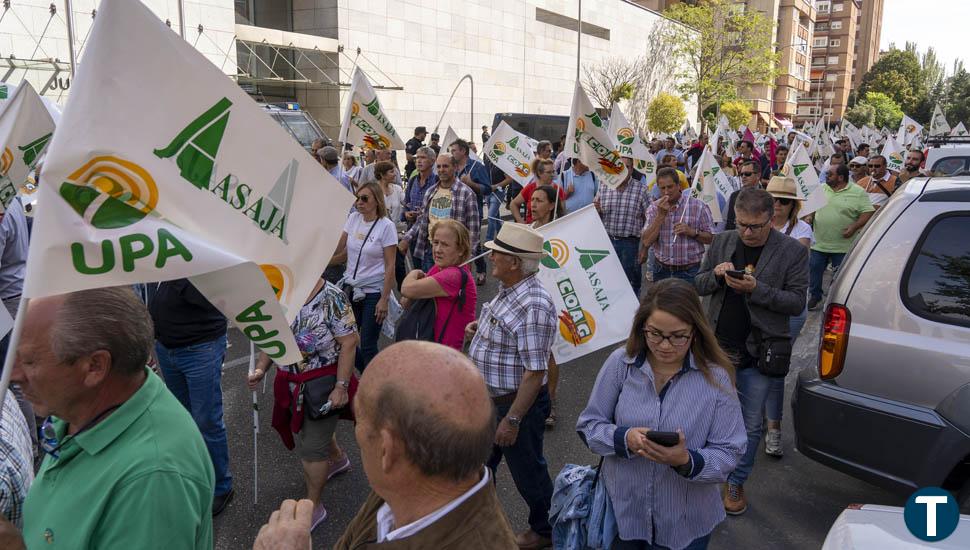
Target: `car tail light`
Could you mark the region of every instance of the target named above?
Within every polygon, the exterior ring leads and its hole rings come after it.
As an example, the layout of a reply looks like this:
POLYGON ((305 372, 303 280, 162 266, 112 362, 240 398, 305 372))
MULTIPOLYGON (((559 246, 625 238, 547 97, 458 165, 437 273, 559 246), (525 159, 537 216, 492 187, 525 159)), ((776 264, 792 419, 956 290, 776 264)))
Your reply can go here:
POLYGON ((819 353, 818 364, 819 374, 822 379, 830 379, 839 375, 843 370, 848 342, 849 331, 851 323, 851 316, 849 311, 845 306, 837 304, 831 304, 826 308, 819 353))

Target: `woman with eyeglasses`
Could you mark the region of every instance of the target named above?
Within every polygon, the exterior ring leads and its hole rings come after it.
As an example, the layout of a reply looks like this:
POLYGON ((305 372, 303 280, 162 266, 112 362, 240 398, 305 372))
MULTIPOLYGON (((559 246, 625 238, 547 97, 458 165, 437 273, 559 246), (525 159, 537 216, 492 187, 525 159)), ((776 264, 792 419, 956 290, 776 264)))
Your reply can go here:
POLYGON ((587 405, 577 421, 577 430, 591 451, 604 457, 600 473, 614 511, 618 535, 609 548, 616 550, 665 548, 694 550, 707 548, 713 530, 726 516, 718 487, 734 469, 745 450, 747 438, 735 388, 733 364, 719 345, 702 309, 698 294, 690 283, 676 279, 666 279, 652 285, 636 313, 626 346, 611 353, 598 375, 587 405))
POLYGON ((346 222, 331 264, 345 262, 346 269, 339 285, 351 301, 353 312, 359 326, 360 344, 355 360, 356 369, 362 372, 378 350, 377 343, 382 324, 388 312, 388 301, 395 283, 395 271, 398 236, 395 225, 388 216, 384 200, 384 192, 379 183, 373 181, 359 185, 356 195, 356 211, 351 213, 346 222))

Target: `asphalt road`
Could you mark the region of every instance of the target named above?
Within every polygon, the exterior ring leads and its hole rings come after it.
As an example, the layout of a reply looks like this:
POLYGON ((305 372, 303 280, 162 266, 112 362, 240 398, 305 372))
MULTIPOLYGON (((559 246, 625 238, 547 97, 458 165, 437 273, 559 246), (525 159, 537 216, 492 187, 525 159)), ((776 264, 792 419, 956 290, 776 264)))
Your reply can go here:
MULTIPOLYGON (((713 535, 710 548, 819 549, 836 517, 849 503, 872 503, 902 506, 904 498, 844 475, 804 457, 795 451, 789 411, 783 421, 785 456, 778 460, 759 452, 755 468, 745 487, 750 509, 742 516, 726 518, 713 535)), ((258 440, 258 504, 253 504, 254 491, 252 398, 245 386, 249 346, 239 332, 232 331, 223 377, 225 412, 236 498, 215 521, 215 549, 223 550, 250 548, 257 531, 284 498, 300 498, 305 493, 299 460, 285 448, 269 423, 272 404, 272 389, 259 393, 260 417, 258 440)), ((596 375, 612 347, 562 366, 558 402, 559 425, 545 437, 545 453, 553 478, 566 463, 595 464, 596 458, 584 447, 574 431, 576 418, 584 406, 596 375)), ((369 493, 350 422, 341 422, 337 431, 338 442, 351 456, 352 470, 328 482, 323 498, 330 517, 315 531, 313 548, 331 548, 369 493)), ((787 380, 786 396, 790 397, 795 378, 801 369, 814 368, 819 326, 819 312, 811 312, 801 335, 796 342, 791 373, 787 380)), ((498 494, 516 532, 526 528, 527 511, 503 465, 498 474, 498 494)), ((495 281, 490 277, 485 288, 479 291, 480 305, 496 293, 495 281)))

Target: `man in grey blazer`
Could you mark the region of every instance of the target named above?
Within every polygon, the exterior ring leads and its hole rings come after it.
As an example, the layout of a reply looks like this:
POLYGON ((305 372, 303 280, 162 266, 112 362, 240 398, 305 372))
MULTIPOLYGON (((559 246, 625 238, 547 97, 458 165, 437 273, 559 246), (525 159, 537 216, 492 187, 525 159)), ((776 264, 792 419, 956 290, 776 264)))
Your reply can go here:
POLYGON ((737 387, 748 438, 746 452, 735 471, 729 476, 724 498, 726 512, 737 516, 748 508, 742 487, 752 469, 762 435, 762 415, 771 379, 758 368, 759 356, 763 354, 763 342, 776 342, 774 350, 784 352, 786 338, 790 349, 789 318, 800 313, 805 306, 808 281, 808 261, 806 247, 773 229, 771 223, 774 199, 766 190, 746 188, 739 192, 734 206, 737 229, 723 232, 717 235, 706 254, 694 283, 700 295, 706 296, 707 313, 720 344, 734 359, 737 370, 737 387))

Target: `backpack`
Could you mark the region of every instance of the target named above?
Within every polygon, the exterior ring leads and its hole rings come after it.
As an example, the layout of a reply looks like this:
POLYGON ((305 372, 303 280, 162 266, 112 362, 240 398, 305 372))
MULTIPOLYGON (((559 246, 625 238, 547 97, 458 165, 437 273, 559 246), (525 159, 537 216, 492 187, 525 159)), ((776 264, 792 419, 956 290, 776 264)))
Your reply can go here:
POLYGON ((416 300, 402 313, 396 328, 395 342, 407 340, 416 340, 440 343, 444 335, 456 306, 460 309, 464 309, 466 297, 466 286, 469 278, 465 269, 458 268, 461 275, 461 282, 459 291, 455 302, 448 313, 440 333, 435 336, 434 329, 437 313, 436 297, 416 300))

